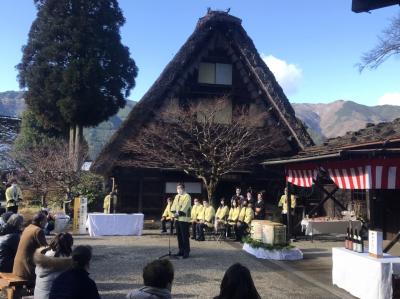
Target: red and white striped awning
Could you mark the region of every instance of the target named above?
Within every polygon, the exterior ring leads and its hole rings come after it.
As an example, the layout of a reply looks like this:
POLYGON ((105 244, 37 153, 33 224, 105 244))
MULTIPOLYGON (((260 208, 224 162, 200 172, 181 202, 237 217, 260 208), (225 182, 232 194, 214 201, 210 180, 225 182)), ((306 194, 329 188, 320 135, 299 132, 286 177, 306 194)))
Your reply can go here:
POLYGON ((316 178, 317 174, 317 169, 313 164, 305 165, 304 164, 299 167, 291 167, 287 169, 286 170, 286 180, 292 184, 304 187, 311 187, 313 183, 313 180, 316 178))
POLYGON ((292 166, 287 166, 286 171, 287 181, 295 185, 303 187, 310 187, 316 175, 318 168, 322 168, 326 170, 333 182, 341 189, 400 189, 400 158, 393 158, 391 159, 382 159, 360 160, 333 162, 327 162, 318 164, 307 164, 292 166))

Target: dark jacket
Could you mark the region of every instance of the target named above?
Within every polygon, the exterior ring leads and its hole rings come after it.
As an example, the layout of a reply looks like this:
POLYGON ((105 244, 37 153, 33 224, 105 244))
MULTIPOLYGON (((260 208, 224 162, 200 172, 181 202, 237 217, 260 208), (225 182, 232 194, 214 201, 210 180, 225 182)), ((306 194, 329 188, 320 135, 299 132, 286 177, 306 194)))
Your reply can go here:
POLYGON ((13 270, 13 266, 15 257, 20 240, 20 232, 13 230, 15 231, 9 231, 9 233, 5 235, 0 236, 0 272, 2 272, 11 273, 13 270))
POLYGON ((73 268, 73 269, 68 270, 58 276, 54 281, 51 288, 50 293, 49 299, 100 299, 96 284, 93 280, 89 278, 89 274, 86 270, 73 268))
POLYGON ((265 204, 263 199, 261 202, 256 201, 258 202, 255 205, 254 209, 259 208, 262 210, 256 215, 255 214, 255 219, 258 220, 264 220, 266 215, 265 208, 265 204))

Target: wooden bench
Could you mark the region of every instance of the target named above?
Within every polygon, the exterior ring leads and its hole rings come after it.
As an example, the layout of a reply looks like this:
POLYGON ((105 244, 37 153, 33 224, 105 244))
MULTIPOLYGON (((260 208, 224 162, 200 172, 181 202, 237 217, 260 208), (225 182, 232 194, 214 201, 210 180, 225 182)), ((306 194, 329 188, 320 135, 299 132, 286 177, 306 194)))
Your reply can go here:
POLYGON ((27 290, 27 285, 28 281, 11 273, 4 273, 0 272, 0 290, 5 291, 7 296, 7 299, 19 299, 23 297, 21 296, 28 295, 30 294, 27 290))

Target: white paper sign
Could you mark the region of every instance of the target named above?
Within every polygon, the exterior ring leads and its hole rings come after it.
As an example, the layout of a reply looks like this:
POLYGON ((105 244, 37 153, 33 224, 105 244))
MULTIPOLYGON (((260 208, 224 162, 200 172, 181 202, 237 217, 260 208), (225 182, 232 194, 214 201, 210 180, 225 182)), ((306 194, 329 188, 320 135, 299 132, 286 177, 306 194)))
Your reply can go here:
POLYGON ((85 234, 86 232, 86 228, 87 210, 87 198, 85 197, 80 197, 80 201, 79 220, 79 233, 81 234, 85 234))
POLYGON ((377 231, 369 230, 369 253, 374 256, 378 257, 383 256, 383 235, 382 231, 377 231))

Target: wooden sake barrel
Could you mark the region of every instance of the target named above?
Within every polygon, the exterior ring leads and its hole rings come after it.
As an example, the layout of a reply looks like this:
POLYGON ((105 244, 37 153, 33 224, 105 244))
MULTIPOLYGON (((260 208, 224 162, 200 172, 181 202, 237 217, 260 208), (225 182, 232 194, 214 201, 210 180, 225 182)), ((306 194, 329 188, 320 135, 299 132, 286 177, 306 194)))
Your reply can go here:
POLYGON ((263 225, 270 223, 271 223, 271 221, 265 220, 253 220, 250 225, 250 234, 251 238, 257 240, 261 241, 262 239, 262 229, 263 225))
POLYGON ((251 229, 250 234, 251 232, 251 237, 252 239, 261 241, 262 239, 262 224, 260 223, 252 223, 251 225, 251 229))
POLYGON ((272 245, 277 244, 285 244, 286 242, 286 226, 279 223, 270 223, 268 224, 264 224, 262 228, 262 241, 263 243, 272 245))

